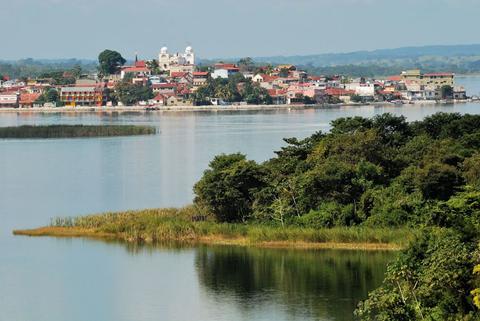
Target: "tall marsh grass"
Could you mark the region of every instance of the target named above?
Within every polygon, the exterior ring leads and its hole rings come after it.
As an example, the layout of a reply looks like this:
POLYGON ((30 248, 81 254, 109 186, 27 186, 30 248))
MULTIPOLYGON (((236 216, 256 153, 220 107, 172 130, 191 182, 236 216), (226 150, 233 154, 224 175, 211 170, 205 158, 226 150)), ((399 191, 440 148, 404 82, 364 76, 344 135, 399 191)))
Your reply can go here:
POLYGON ((25 139, 30 138, 66 138, 89 137, 129 136, 136 135, 151 135, 156 134, 156 128, 152 126, 124 125, 49 125, 39 126, 23 125, 25 126, 11 127, 0 127, 0 139, 13 138, 21 138, 25 139))
POLYGON ((100 214, 66 219, 58 218, 52 220, 51 225, 58 227, 75 227, 80 229, 93 230, 100 233, 107 233, 125 241, 140 242, 189 241, 194 241, 204 238, 221 239, 225 240, 232 239, 242 239, 245 243, 284 242, 327 243, 351 243, 390 244, 403 247, 414 239, 416 232, 409 229, 398 229, 359 227, 345 227, 318 229, 289 226, 284 227, 250 223, 246 224, 216 223, 213 219, 199 215, 194 206, 190 206, 185 208, 153 209, 100 214))

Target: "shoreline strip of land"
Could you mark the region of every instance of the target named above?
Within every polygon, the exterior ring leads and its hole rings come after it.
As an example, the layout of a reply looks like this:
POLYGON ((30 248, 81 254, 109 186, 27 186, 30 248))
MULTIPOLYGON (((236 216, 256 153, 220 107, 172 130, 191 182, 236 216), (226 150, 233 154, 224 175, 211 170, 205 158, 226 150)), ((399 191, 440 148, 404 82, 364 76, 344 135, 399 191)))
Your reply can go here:
POLYGON ((39 237, 74 238, 84 238, 98 240, 113 240, 128 243, 144 243, 149 244, 165 242, 177 242, 189 245, 218 245, 235 246, 263 248, 296 249, 330 249, 375 251, 380 250, 397 251, 405 248, 401 244, 385 242, 330 241, 320 242, 312 242, 301 240, 266 240, 254 241, 245 236, 237 235, 232 235, 212 234, 195 237, 196 238, 186 239, 180 236, 166 239, 155 242, 143 238, 141 242, 116 233, 104 232, 94 229, 90 229, 71 227, 65 227, 47 226, 33 229, 14 230, 13 234, 18 236, 39 237))
MULTIPOLYGON (((239 111, 257 111, 280 110, 294 110, 315 109, 334 108, 351 107, 374 106, 398 106, 398 104, 387 102, 373 102, 371 103, 353 103, 306 105, 301 104, 297 105, 245 105, 199 106, 111 106, 88 106, 66 107, 42 107, 20 108, 0 108, 0 113, 74 113, 97 112, 188 112, 206 112, 239 111)), ((479 102, 475 100, 467 99, 469 100, 439 101, 419 101, 400 104, 400 105, 441 105, 474 102, 479 102)))

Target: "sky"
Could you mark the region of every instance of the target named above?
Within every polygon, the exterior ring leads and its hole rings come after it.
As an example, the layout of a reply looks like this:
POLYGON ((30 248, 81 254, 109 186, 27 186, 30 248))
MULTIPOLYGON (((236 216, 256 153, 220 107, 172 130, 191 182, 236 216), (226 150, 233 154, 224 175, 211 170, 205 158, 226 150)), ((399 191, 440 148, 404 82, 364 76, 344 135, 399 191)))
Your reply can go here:
POLYGON ((74 58, 95 59, 103 49, 118 50, 125 58, 133 58, 137 51, 140 58, 149 59, 156 57, 161 47, 167 46, 171 52, 181 52, 188 45, 192 45, 198 57, 205 58, 290 55, 300 55, 394 48, 405 46, 480 43, 477 20, 480 15, 480 0, 169 0, 0 0, 0 21, 2 28, 0 39, 0 60, 28 58, 74 58))

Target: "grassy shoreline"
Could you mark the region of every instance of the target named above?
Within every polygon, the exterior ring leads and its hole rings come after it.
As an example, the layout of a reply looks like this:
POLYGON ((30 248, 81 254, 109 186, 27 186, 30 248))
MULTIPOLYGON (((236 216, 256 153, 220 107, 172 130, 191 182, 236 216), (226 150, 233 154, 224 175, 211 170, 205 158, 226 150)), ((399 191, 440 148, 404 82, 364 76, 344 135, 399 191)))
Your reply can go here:
POLYGON ((109 240, 117 240, 132 243, 143 243, 152 244, 172 241, 192 244, 229 245, 263 247, 270 248, 329 249, 388 250, 399 250, 407 246, 417 232, 410 229, 393 229, 358 227, 323 229, 315 229, 290 226, 282 227, 259 224, 223 223, 218 223, 208 219, 199 221, 192 206, 180 209, 156 209, 110 213, 73 218, 58 218, 53 220, 50 226, 33 229, 12 231, 14 235, 19 235, 35 237, 80 237, 109 240))

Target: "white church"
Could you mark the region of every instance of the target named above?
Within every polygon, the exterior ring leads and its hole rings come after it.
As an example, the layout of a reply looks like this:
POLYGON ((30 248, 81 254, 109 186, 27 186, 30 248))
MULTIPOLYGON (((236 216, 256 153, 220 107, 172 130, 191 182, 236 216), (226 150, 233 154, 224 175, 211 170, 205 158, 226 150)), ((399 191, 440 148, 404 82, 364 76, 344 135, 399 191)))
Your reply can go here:
POLYGON ((188 46, 184 53, 180 53, 170 54, 167 47, 162 47, 159 56, 159 66, 161 70, 173 72, 193 72, 195 65, 195 54, 192 47, 188 46))

